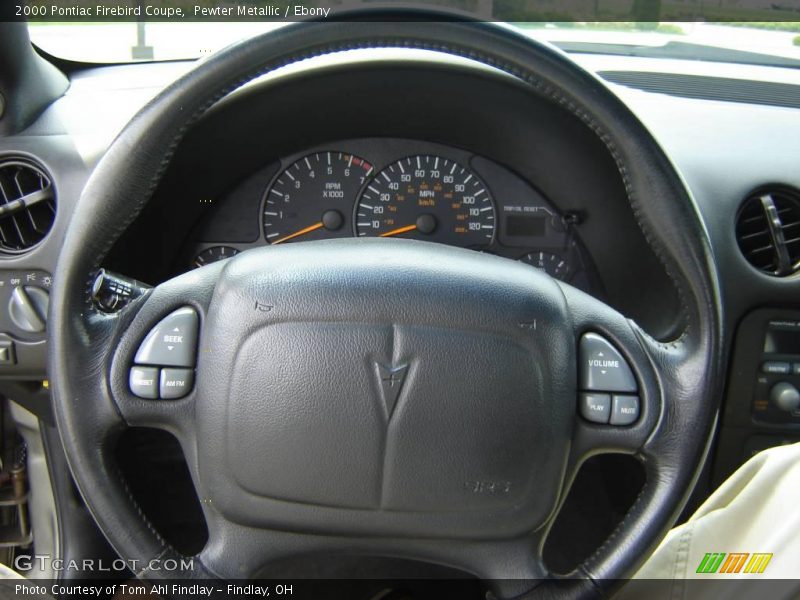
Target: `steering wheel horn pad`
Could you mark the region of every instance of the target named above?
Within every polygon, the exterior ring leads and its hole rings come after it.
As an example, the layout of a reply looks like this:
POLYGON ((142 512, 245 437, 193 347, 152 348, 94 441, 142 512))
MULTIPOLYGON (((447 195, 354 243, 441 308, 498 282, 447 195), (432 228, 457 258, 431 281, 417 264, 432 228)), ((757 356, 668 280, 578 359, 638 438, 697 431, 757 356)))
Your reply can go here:
POLYGON ((248 578, 286 557, 331 551, 397 557, 447 564, 497 583, 496 595, 573 598, 602 593, 638 568, 677 518, 703 463, 715 417, 722 370, 720 290, 706 231, 679 177, 649 133, 603 83, 556 50, 494 23, 421 21, 382 21, 399 15, 367 10, 348 15, 349 22, 299 23, 235 45, 203 61, 149 103, 126 127, 98 164, 78 203, 64 242, 50 304, 49 370, 56 420, 73 476, 92 514, 120 556, 146 565, 154 558, 180 557, 144 516, 121 477, 113 456, 117 438, 127 427, 156 427, 173 433, 181 444, 209 529, 209 539, 190 572, 137 572, 141 578, 248 578), (86 289, 109 249, 146 204, 185 129, 219 98, 252 78, 304 58, 341 50, 372 47, 415 47, 463 56, 507 72, 596 132, 619 166, 633 214, 683 300, 675 339, 658 341, 606 304, 527 266, 476 252, 402 240, 338 240, 255 249, 165 281, 115 315, 93 309, 86 289), (571 574, 551 574, 542 557, 543 542, 577 470, 589 455, 620 451, 640 458, 647 478, 642 493, 612 536, 571 574), (182 306, 193 306, 200 318, 196 384, 186 397, 166 402, 136 398, 128 388, 128 373, 139 345, 155 323, 182 306), (607 338, 631 366, 639 388, 641 414, 634 424, 622 427, 589 423, 577 416, 577 340, 589 331, 607 338))
POLYGON ((242 524, 344 534, 482 538, 525 533, 540 527, 555 507, 568 454, 574 410, 575 346, 565 299, 555 281, 521 264, 465 250, 421 242, 372 239, 289 245, 244 253, 229 261, 222 271, 202 330, 195 403, 200 445, 197 464, 214 503, 227 518, 242 524), (383 372, 406 366, 396 398, 384 390, 383 372), (257 310, 257 303, 270 305, 270 311, 257 310))

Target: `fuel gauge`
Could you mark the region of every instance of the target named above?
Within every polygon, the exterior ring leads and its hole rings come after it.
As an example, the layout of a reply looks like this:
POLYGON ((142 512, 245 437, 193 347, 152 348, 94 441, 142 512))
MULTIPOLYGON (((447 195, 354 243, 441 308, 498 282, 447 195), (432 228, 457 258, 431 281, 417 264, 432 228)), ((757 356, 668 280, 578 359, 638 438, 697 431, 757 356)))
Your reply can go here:
POLYGON ((227 246, 212 246, 202 251, 192 260, 191 265, 192 268, 197 268, 216 262, 230 258, 239 253, 239 250, 235 248, 227 246))

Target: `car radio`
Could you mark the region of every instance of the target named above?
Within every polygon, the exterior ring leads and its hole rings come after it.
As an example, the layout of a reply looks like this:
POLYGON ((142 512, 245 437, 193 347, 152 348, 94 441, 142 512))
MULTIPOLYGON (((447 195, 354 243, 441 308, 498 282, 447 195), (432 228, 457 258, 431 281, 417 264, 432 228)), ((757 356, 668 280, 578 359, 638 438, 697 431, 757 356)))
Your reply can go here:
POLYGON ((753 402, 753 417, 759 420, 784 423, 793 422, 800 423, 800 320, 788 319, 769 319, 763 332, 760 361, 755 382, 753 402))

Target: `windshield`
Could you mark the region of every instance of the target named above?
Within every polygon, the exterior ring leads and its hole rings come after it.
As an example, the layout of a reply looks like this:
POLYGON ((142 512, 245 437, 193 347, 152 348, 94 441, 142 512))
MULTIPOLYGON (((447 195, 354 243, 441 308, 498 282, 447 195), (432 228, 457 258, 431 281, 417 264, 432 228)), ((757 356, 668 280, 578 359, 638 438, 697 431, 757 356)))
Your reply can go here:
MULTIPOLYGON (((800 68, 800 22, 580 22, 517 22, 512 25, 533 37, 553 42, 569 52, 599 53, 746 63, 800 68)), ((33 43, 52 55, 70 60, 94 63, 113 63, 138 61, 194 59, 214 52, 236 41, 283 26, 285 22, 171 22, 164 22, 68 23, 50 22, 32 22, 29 27, 33 43)))

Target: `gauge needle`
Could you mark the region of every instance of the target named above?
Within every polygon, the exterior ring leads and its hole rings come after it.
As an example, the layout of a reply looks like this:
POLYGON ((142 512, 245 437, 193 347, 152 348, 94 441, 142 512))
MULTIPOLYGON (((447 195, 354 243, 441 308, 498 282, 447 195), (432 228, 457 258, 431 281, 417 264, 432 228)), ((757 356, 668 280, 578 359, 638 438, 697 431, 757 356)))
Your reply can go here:
POLYGON ((388 237, 397 235, 411 231, 416 230, 418 225, 414 224, 402 227, 380 234, 379 238, 380 237, 388 237))
POLYGON ((309 233, 324 227, 323 222, 319 222, 286 236, 272 242, 270 243, 273 245, 281 243, 292 239, 309 233))

